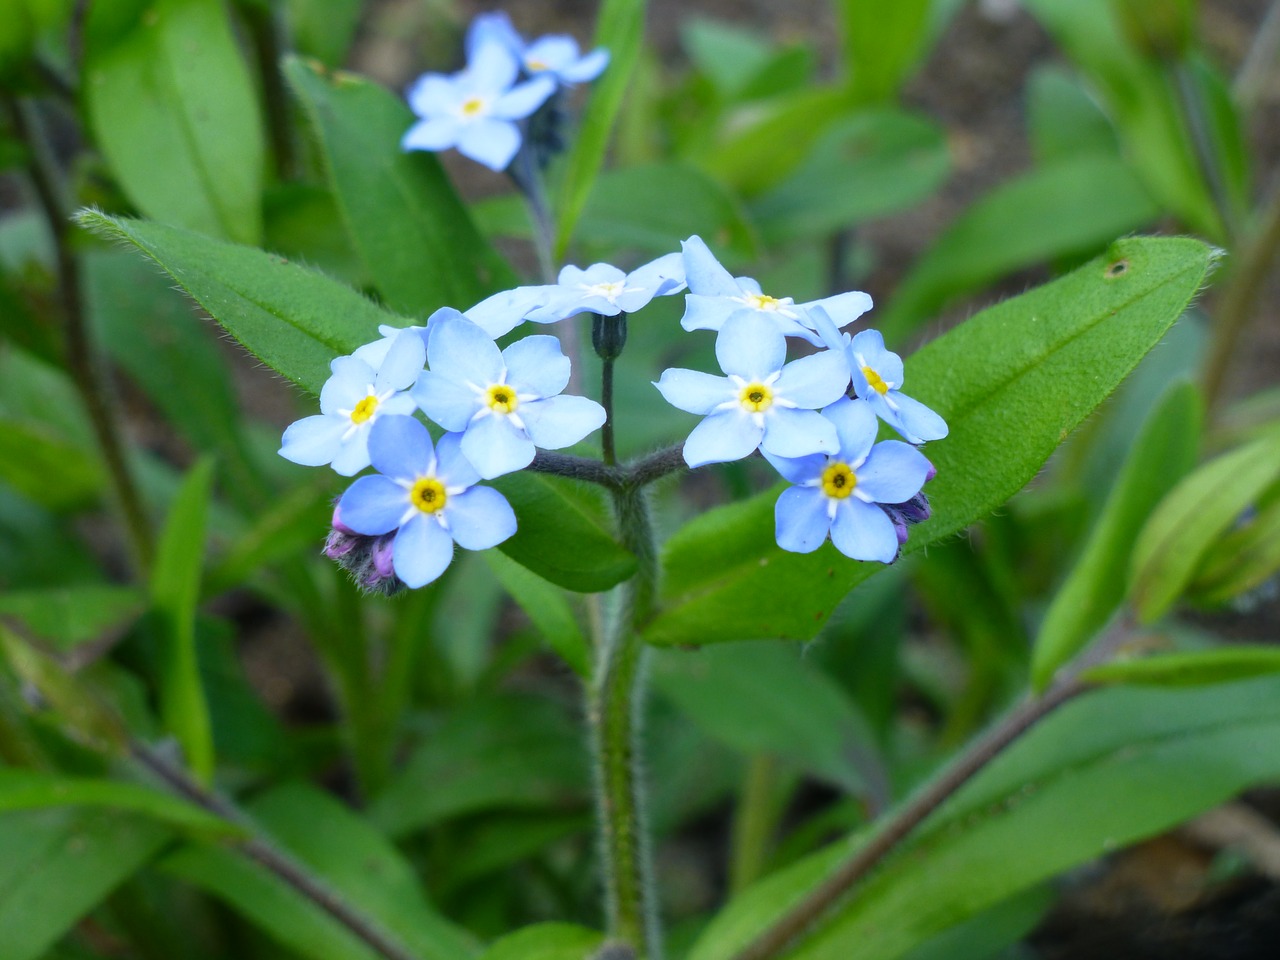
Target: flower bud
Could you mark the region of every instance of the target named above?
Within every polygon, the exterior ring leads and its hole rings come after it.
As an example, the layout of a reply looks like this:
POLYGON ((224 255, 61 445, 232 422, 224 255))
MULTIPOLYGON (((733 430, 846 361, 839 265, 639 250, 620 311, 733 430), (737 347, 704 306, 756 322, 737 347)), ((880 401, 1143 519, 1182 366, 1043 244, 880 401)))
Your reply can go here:
POLYGON ((364 591, 390 596, 405 587, 395 575, 392 564, 395 531, 378 536, 368 536, 357 533, 341 522, 339 509, 335 506, 331 528, 322 553, 349 573, 355 583, 364 591))
POLYGON ((592 327, 592 342, 597 355, 604 360, 615 360, 621 353, 627 340, 627 313, 620 313, 614 316, 594 315, 592 327))

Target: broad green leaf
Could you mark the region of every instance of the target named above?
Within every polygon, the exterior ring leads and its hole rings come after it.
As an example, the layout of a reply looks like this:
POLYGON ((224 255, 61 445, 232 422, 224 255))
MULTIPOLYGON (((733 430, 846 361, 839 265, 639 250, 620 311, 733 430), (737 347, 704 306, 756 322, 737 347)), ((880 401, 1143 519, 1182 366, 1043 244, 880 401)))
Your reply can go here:
POLYGON ((547 700, 511 696, 475 700, 451 712, 409 759, 402 773, 376 798, 370 808, 370 819, 392 837, 401 837, 454 817, 488 809, 518 809, 577 808, 584 804, 589 777, 582 748, 582 735, 563 708, 547 700))
POLYGON ((1261 586, 1280 569, 1280 503, 1274 501, 1227 533, 1208 549, 1188 590, 1189 598, 1195 603, 1213 605, 1221 604, 1261 586))
POLYGON ((728 22, 697 16, 687 19, 680 27, 681 40, 694 67, 709 78, 722 96, 731 99, 741 92, 773 57, 773 49, 768 40, 757 31, 740 27, 728 22))
POLYGON ((178 829, 195 831, 212 836, 235 836, 242 832, 241 828, 186 801, 138 784, 97 778, 71 777, 25 769, 0 767, 0 814, 21 810, 60 807, 98 807, 145 815, 155 821, 178 829))
POLYGON ((581 960, 592 955, 604 940, 604 934, 586 928, 564 923, 544 923, 522 929, 497 941, 480 956, 479 960, 581 960))
POLYGON ((751 211, 769 245, 781 245, 798 238, 817 237, 910 207, 938 189, 949 171, 949 155, 941 127, 924 117, 897 110, 887 109, 857 113, 831 126, 814 146, 810 154, 783 183, 751 203, 751 211))
POLYGON ((1197 686, 1230 682, 1280 672, 1280 648, 1266 646, 1231 646, 1218 649, 1168 653, 1137 659, 1117 660, 1089 668, 1081 674, 1081 679, 1089 683, 1171 687, 1197 686))
POLYGON ((243 346, 273 369, 316 396, 328 378, 330 361, 378 338, 378 324, 408 325, 406 320, 381 309, 343 284, 263 251, 224 243, 161 224, 106 216, 98 211, 83 211, 79 218, 83 226, 109 239, 128 242, 158 264, 243 346))
POLYGON ((903 960, 1012 960, 1017 956, 1015 945, 1034 932, 1058 899, 1057 891, 1049 883, 1036 887, 1032 887, 920 944, 904 956, 903 960))
MULTIPOLYGON (((281 848, 307 866, 319 879, 413 955, 424 960, 462 960, 477 953, 467 935, 440 916, 423 898, 419 880, 409 864, 386 838, 339 801, 309 786, 290 784, 274 788, 248 804, 247 811, 281 848)), ((377 960, 380 956, 324 910, 245 855, 224 847, 190 846, 163 860, 163 869, 213 893, 293 952, 310 960, 377 960)))
POLYGON ((1280 433, 1274 430, 1255 441, 1212 460, 1184 478, 1160 504, 1141 531, 1133 549, 1129 596, 1141 622, 1148 623, 1165 614, 1192 581, 1204 556, 1267 488, 1280 479, 1280 433))
POLYGON ((238 242, 257 243, 261 235, 261 195, 264 160, 263 123, 251 78, 233 36, 225 5, 219 0, 157 0, 144 4, 94 4, 85 29, 84 97, 94 136, 129 197, 146 216, 238 242))
POLYGON ((873 0, 840 0, 839 9, 842 21, 844 48, 850 87, 861 102, 878 102, 892 99, 919 59, 928 40, 931 0, 900 0, 887 4, 873 0))
POLYGON ((519 525, 516 534, 498 546, 503 553, 545 579, 559 586, 578 592, 594 592, 606 590, 627 578, 635 571, 635 556, 619 545, 612 535, 603 496, 596 488, 549 475, 524 471, 500 477, 491 484, 505 495, 516 513, 519 525))
POLYGON ((285 61, 284 72, 306 109, 326 163, 329 181, 353 243, 383 300, 395 311, 424 319, 442 305, 464 310, 498 289, 515 285, 514 273, 478 232, 435 155, 401 150, 399 140, 416 119, 406 105, 388 90, 352 74, 324 74, 294 56, 285 61))
POLYGON ((170 837, 169 831, 149 818, 111 810, 84 808, 67 808, 0 812, 0 941, 4 946, 4 960, 39 960, 72 926, 154 856, 170 837))
MULTIPOLYGON (((988 309, 918 351, 907 360, 904 391, 940 412, 950 424, 950 437, 928 445, 927 454, 939 473, 926 489, 932 504, 933 518, 913 530, 903 553, 912 553, 986 515, 1024 486, 1076 425, 1107 396, 1169 328, 1204 281, 1216 255, 1210 247, 1189 239, 1130 239, 1116 242, 1108 253, 1059 280, 988 309)), ((647 641, 658 644, 703 643, 770 637, 801 639, 812 637, 851 588, 882 568, 876 564, 849 561, 828 544, 809 555, 786 554, 774 543, 773 491, 702 514, 675 534, 664 548, 664 605, 645 631, 647 641)))
POLYGON ((213 461, 206 458, 190 470, 174 499, 159 539, 150 586, 151 603, 160 640, 161 713, 168 729, 179 739, 187 762, 195 776, 207 784, 212 779, 214 760, 212 737, 206 700, 201 684, 196 651, 196 615, 204 557, 207 520, 213 485, 213 461))
POLYGON ((864 719, 842 689, 819 669, 802 661, 800 651, 773 643, 761 642, 692 651, 663 651, 651 661, 654 686, 708 734, 747 755, 771 753, 788 764, 854 794, 866 788, 857 760, 876 755, 876 746, 864 719))
POLYGON ((529 618, 533 625, 552 647, 578 675, 585 678, 590 674, 590 648, 576 617, 571 602, 562 590, 496 551, 486 551, 484 556, 492 573, 529 618))
MULTIPOLYGON (((1178 824, 1254 785, 1280 775, 1280 679, 1268 678, 1199 690, 1115 689, 1089 695, 1044 720, 968 784, 906 840, 900 850, 786 955, 797 960, 844 960, 855 950, 859 960, 895 960, 945 930, 1067 869, 1178 824)), ((768 878, 738 897, 710 926, 689 955, 689 960, 726 960, 821 880, 862 842, 865 834, 850 838, 768 878)))
POLYGON ((1073 72, 1055 64, 1046 64, 1033 70, 1027 85, 1027 117, 1028 135, 1037 163, 1046 166, 1080 155, 1119 154, 1119 146, 1115 130, 1099 105, 1079 81, 1073 72))
POLYGON ((104 584, 79 584, 62 587, 49 587, 0 593, 0 620, 11 621, 21 625, 20 631, 33 636, 61 651, 69 651, 80 645, 100 642, 122 634, 142 613, 145 605, 143 596, 137 588, 104 584))
POLYGON ((968 208, 914 265, 876 324, 890 341, 904 336, 956 297, 978 289, 1011 272, 1060 257, 1096 252, 1112 239, 1154 221, 1161 212, 1131 168, 1118 157, 1104 154, 1074 157, 1028 173, 1001 185, 968 208))
POLYGON ((78 512, 94 505, 102 495, 107 481, 101 462, 91 451, 68 442, 48 424, 0 419, 0 480, 34 502, 56 512, 78 512))
POLYGON ((1078 652, 1108 620, 1124 599, 1131 553, 1135 539, 1158 501, 1195 465, 1201 429, 1202 406, 1197 388, 1186 382, 1169 390, 1135 442, 1078 561, 1055 596, 1044 619, 1032 653, 1032 678, 1035 689, 1044 690, 1056 670, 1078 652))
POLYGON ((601 168, 613 128, 641 52, 644 30, 646 0, 604 0, 599 9, 594 45, 609 50, 610 62, 603 74, 592 84, 592 92, 582 117, 581 125, 566 162, 558 201, 559 217, 556 226, 555 259, 562 260, 579 218, 601 168))

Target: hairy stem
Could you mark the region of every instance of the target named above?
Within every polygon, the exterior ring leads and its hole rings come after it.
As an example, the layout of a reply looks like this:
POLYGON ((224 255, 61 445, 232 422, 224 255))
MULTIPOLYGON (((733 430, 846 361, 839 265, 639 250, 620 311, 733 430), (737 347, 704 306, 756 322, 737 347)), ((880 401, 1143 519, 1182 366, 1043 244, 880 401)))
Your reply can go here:
POLYGON ((377 923, 345 900, 292 856, 266 837, 246 815, 231 803, 197 784, 180 768, 171 764, 148 746, 135 741, 130 746, 131 757, 159 780, 173 793, 224 819, 246 827, 253 835, 237 844, 236 849, 259 864, 337 921, 386 960, 416 960, 415 956, 377 923))
POLYGON ((113 485, 123 517, 135 565, 140 572, 148 571, 155 551, 152 531, 126 458, 124 446, 114 414, 118 406, 92 340, 83 297, 81 265, 72 247, 72 224, 63 199, 57 166, 43 137, 38 119, 28 104, 10 95, 2 99, 15 133, 28 149, 28 171, 38 201, 54 241, 59 294, 64 328, 64 347, 67 366, 87 413, 113 485))
POLYGON ((732 854, 729 885, 732 893, 741 892, 763 874, 779 812, 778 789, 779 773, 777 760, 768 754, 756 754, 750 761, 733 823, 732 854))

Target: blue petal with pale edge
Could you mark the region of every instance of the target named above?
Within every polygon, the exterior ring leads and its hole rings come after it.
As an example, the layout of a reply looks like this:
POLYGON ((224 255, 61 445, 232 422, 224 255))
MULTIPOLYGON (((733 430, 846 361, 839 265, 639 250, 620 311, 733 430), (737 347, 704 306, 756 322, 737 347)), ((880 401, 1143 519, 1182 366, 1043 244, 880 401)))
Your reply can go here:
POLYGON ((509 120, 494 118, 484 118, 462 126, 458 137, 457 148, 460 153, 497 172, 504 170, 508 167, 519 149, 521 139, 519 131, 515 124, 509 120))
POLYGON ((875 442, 878 426, 875 412, 867 402, 844 397, 823 409, 821 414, 835 425, 838 437, 840 458, 850 464, 856 463, 866 456, 875 442))
POLYGON ((584 269, 569 264, 562 268, 557 278, 557 284, 562 287, 568 287, 576 289, 579 285, 591 286, 603 283, 615 283, 626 280, 627 275, 620 269, 607 263, 595 263, 584 269))
POLYGON ((895 388, 903 386, 904 370, 901 357, 885 348, 883 338, 879 331, 868 329, 854 335, 850 344, 851 365, 859 368, 864 365, 870 367, 888 384, 895 388))
POLYGON ((736 388, 728 378, 716 376, 698 371, 679 368, 671 368, 664 371, 659 381, 654 384, 667 402, 679 409, 701 415, 707 415, 718 405, 736 398, 736 388))
POLYGON ((471 22, 466 33, 464 46, 467 58, 472 59, 480 47, 487 43, 495 43, 508 49, 514 56, 519 57, 523 54, 525 43, 505 12, 496 11, 478 14, 471 22))
POLYGON ((606 416, 604 408, 593 400, 578 396, 558 396, 543 400, 521 405, 518 410, 529 437, 536 446, 545 449, 560 449, 578 442, 603 425, 606 416))
POLYGON ((439 116, 419 121, 412 125, 401 138, 400 146, 403 151, 417 150, 438 151, 452 148, 458 143, 462 127, 456 119, 450 116, 439 116))
POLYGON ((682 243, 683 259, 688 286, 691 293, 712 297, 729 297, 742 295, 742 289, 729 272, 721 265, 701 238, 694 234, 682 243))
POLYGON ((750 309, 743 304, 735 302, 723 296, 711 296, 689 293, 685 299, 685 311, 681 319, 681 327, 688 331, 703 329, 720 330, 725 322, 733 315, 750 309))
POLYGON ((879 503, 893 504, 906 502, 921 490, 932 467, 926 457, 914 447, 900 441, 889 440, 876 444, 872 449, 866 461, 856 472, 857 490, 879 503))
POLYGON ((461 452, 484 479, 490 479, 522 469, 531 462, 536 452, 534 443, 503 415, 491 415, 475 421, 468 427, 461 441, 461 452))
POLYGON ((386 416, 377 418, 369 434, 368 447, 372 464, 381 473, 392 478, 411 481, 430 473, 435 457, 431 438, 425 426, 410 416, 386 416))
POLYGON ((820 481, 821 476, 829 461, 826 454, 814 454, 797 458, 779 457, 762 450, 763 457, 789 482, 797 485, 814 484, 820 481))
POLYGON ((555 90, 556 84, 551 77, 539 76, 525 83, 520 84, 498 98, 493 105, 492 109, 494 117, 507 120, 515 120, 527 117, 546 101, 555 90))
POLYGON ((471 487, 481 479, 480 475, 461 451, 461 442, 463 434, 459 432, 452 432, 444 435, 436 445, 437 467, 436 475, 446 487, 471 487))
POLYGON ((391 344, 386 356, 377 369, 374 385, 378 393, 383 393, 387 390, 401 391, 410 387, 422 371, 425 364, 426 355, 424 341, 420 334, 413 330, 406 330, 397 334, 391 344))
POLYGON ((855 321, 873 307, 873 301, 869 295, 860 291, 851 291, 804 304, 805 309, 818 308, 823 309, 837 326, 842 328, 855 321))
POLYGON ((837 434, 833 424, 816 411, 783 408, 774 405, 765 416, 765 427, 761 444, 763 450, 780 457, 801 457, 816 453, 835 453, 838 445, 837 434))
POLYGON ((758 447, 764 431, 762 427, 756 425, 752 418, 735 410, 710 415, 696 426, 685 442, 683 449, 684 459, 691 468, 714 462, 731 462, 748 456, 758 447))
POLYGON ((786 343, 784 337, 770 318, 755 310, 732 315, 725 323, 717 336, 715 348, 717 359, 726 374, 736 375, 748 380, 763 379, 781 370, 786 358, 786 343))
POLYGON ((397 532, 393 545, 393 567, 397 576, 407 585, 412 588, 420 587, 437 579, 450 564, 453 553, 453 540, 434 518, 420 513, 406 522, 397 532))
POLYGON ((350 424, 346 417, 322 415, 308 416, 289 425, 283 435, 279 455, 292 462, 307 466, 319 466, 330 463, 339 450, 342 436, 350 424))
POLYGON ((452 537, 460 546, 470 550, 481 550, 490 548, 504 541, 514 534, 517 527, 516 517, 508 501, 497 491, 488 487, 474 487, 462 493, 450 496, 446 503, 445 511, 452 537))
POLYGON ((803 408, 816 409, 829 405, 844 395, 849 385, 849 368, 844 351, 827 350, 800 358, 786 365, 774 386, 778 394, 803 408))
POLYGON ((503 336, 526 319, 531 312, 546 302, 550 292, 557 288, 553 285, 519 286, 517 288, 492 295, 469 309, 461 315, 479 326, 492 338, 503 336))
POLYGON ((810 488, 792 487, 782 492, 775 505, 775 539, 781 549, 798 553, 809 553, 818 549, 827 537, 831 522, 828 513, 827 499, 818 489, 810 488))
POLYGON ((944 419, 923 403, 895 391, 890 391, 889 396, 897 408, 897 421, 887 421, 911 443, 919 443, 945 438, 950 430, 944 419))
POLYGON ((334 456, 330 465, 335 472, 342 476, 352 476, 369 466, 371 462, 368 447, 368 438, 372 424, 367 422, 358 426, 355 431, 341 446, 334 456))
POLYGON ((407 93, 407 100, 410 107, 417 116, 427 118, 452 112, 460 98, 455 83, 447 76, 436 73, 429 73, 421 76, 411 85, 407 93))
POLYGON ((369 535, 381 535, 394 530, 399 524, 410 506, 406 489, 387 477, 380 475, 369 475, 357 479, 340 498, 338 508, 343 524, 358 533, 369 535))
POLYGON ((880 508, 863 502, 854 497, 849 497, 839 504, 830 532, 833 543, 839 551, 852 559, 891 563, 898 554, 899 544, 893 523, 880 508))
POLYGON ((375 377, 374 370, 365 362, 352 356, 343 356, 332 361, 330 367, 332 374, 322 387, 320 398, 321 413, 333 414, 341 409, 350 410, 362 399, 368 395, 368 388, 373 384, 375 377))
MULTIPOLYGON (((468 55, 468 62, 465 70, 455 76, 457 85, 465 91, 491 95, 500 94, 510 89, 517 79, 520 67, 516 54, 500 43, 479 43, 468 55)), ((464 94, 459 96, 460 101, 466 98, 464 94)))
POLYGON ((516 388, 520 394, 531 393, 540 398, 552 397, 561 393, 568 384, 570 376, 570 360, 563 355, 559 341, 556 337, 547 335, 535 335, 517 341, 501 352, 508 374, 507 383, 516 388))
POLYGON ((566 83, 575 83, 593 80, 600 75, 609 63, 610 57, 608 50, 601 48, 597 48, 576 61, 561 68, 557 72, 557 76, 566 83))
POLYGON ((480 326, 466 319, 446 317, 429 324, 427 355, 430 370, 461 385, 469 382, 482 388, 499 381, 504 369, 501 352, 495 342, 480 326))
POLYGON ((637 268, 626 276, 627 286, 638 286, 651 291, 650 296, 662 296, 674 294, 685 288, 687 284, 683 253, 676 252, 661 256, 637 268))
POLYGON ((454 381, 430 371, 422 373, 410 394, 413 400, 429 419, 450 431, 464 431, 474 415, 480 408, 481 400, 475 392, 454 381))

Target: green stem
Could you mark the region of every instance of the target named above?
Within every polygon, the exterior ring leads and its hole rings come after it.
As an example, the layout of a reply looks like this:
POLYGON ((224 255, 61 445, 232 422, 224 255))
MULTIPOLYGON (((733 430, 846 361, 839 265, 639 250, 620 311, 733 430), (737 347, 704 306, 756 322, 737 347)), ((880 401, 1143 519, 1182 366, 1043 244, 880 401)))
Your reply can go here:
POLYGON ((778 764, 775 758, 765 753, 751 757, 733 825, 732 856, 730 867, 730 891, 734 894, 740 892, 763 875, 780 809, 778 783, 778 764))
POLYGON ((608 927, 611 937, 635 947, 646 960, 661 960, 661 947, 641 782, 639 733, 644 694, 646 649, 636 628, 650 615, 655 599, 657 561, 648 506, 640 488, 630 486, 614 492, 614 505, 623 542, 640 560, 637 573, 616 591, 616 605, 600 646, 590 694, 589 720, 591 725, 601 849, 605 880, 608 927))
POLYGON ((606 418, 601 430, 602 454, 603 463, 607 466, 614 466, 616 462, 613 416, 613 407, 614 359, 606 358, 602 362, 601 404, 605 410, 606 418))

